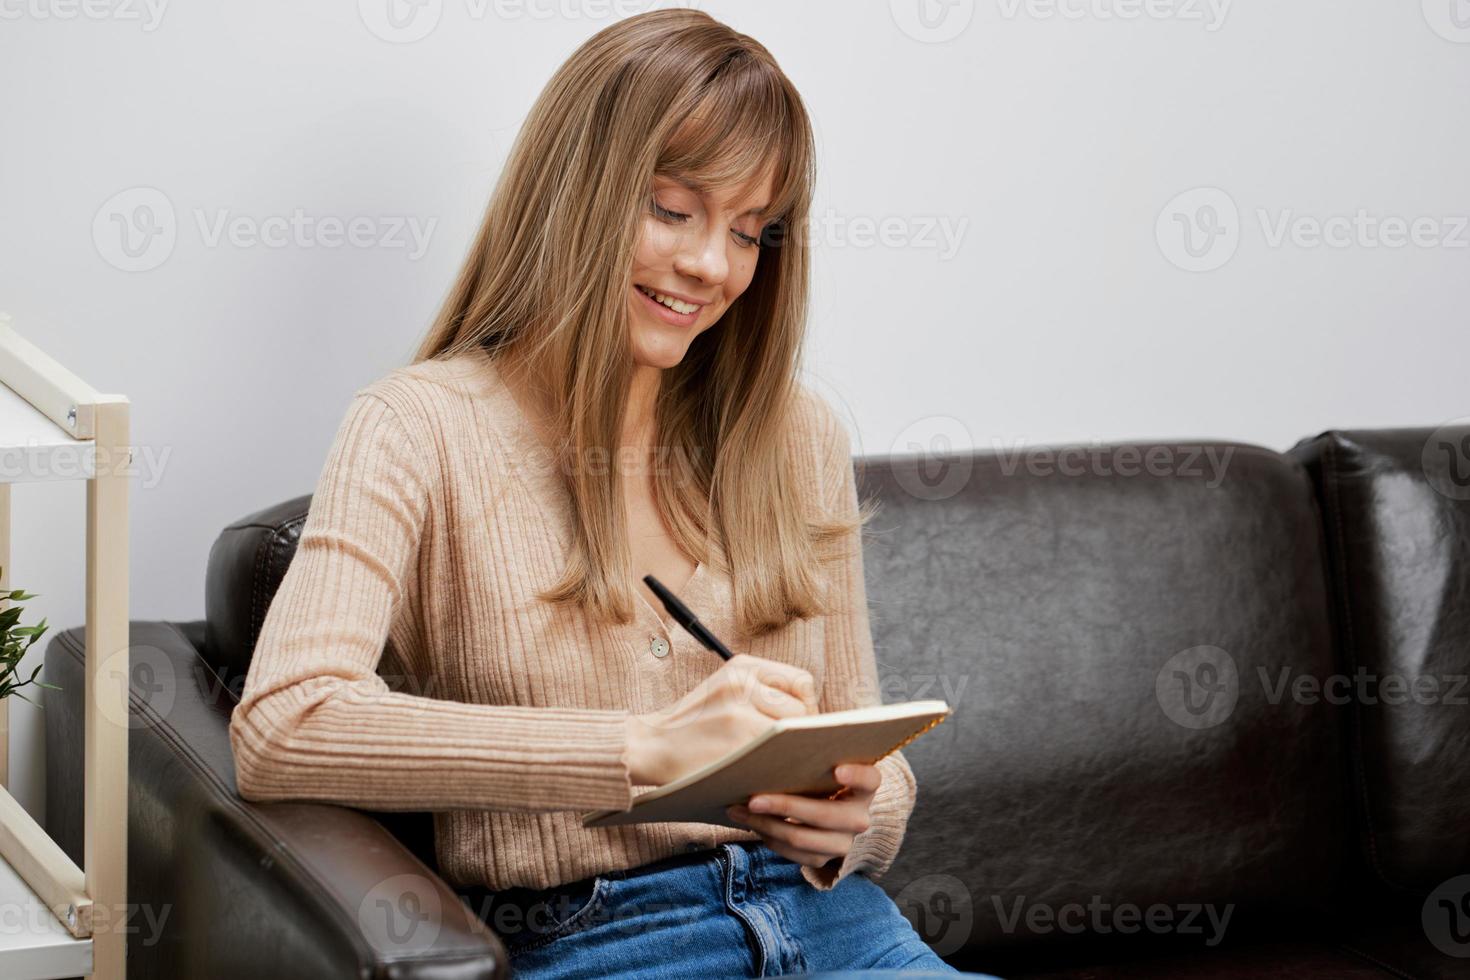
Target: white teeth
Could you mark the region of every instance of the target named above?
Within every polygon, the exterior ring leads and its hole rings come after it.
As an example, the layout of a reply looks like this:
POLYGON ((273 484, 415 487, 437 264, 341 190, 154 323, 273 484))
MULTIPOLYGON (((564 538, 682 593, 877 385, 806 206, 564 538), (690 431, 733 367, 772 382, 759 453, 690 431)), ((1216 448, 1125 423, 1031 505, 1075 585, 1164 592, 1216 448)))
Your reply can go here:
POLYGON ((678 313, 687 314, 697 311, 700 307, 694 304, 690 304, 639 285, 638 288, 645 294, 678 313))

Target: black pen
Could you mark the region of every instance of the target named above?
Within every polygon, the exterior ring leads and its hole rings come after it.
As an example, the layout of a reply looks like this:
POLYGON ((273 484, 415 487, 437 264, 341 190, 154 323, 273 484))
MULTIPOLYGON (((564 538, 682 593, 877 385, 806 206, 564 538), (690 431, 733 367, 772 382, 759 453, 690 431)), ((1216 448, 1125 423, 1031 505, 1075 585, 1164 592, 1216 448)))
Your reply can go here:
POLYGON ((657 596, 672 617, 704 646, 727 661, 732 657, 731 652, 690 612, 688 608, 652 575, 645 575, 643 581, 657 596))

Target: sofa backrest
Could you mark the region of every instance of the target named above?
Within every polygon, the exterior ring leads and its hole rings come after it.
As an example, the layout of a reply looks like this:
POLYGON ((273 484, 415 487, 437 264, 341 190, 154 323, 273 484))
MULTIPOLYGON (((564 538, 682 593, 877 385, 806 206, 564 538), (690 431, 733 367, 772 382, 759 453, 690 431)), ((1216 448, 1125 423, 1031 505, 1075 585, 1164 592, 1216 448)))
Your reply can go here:
POLYGON ((1365 861, 1386 885, 1418 892, 1470 871, 1470 424, 1439 428, 1330 431, 1299 443, 1291 452, 1310 471, 1322 502, 1336 620, 1347 682, 1342 685, 1352 718, 1356 765, 1352 768, 1357 837, 1365 861))
MULTIPOLYGON (((1191 906, 1282 903, 1294 907, 1327 904, 1348 839, 1345 762, 1338 712, 1290 693, 1297 677, 1326 677, 1334 671, 1322 543, 1309 479, 1300 464, 1267 449, 1231 443, 1123 445, 856 460, 862 493, 883 502, 863 544, 874 641, 886 701, 943 697, 956 709, 952 718, 905 750, 919 778, 918 804, 904 846, 883 884, 916 917, 942 906, 964 946, 978 948, 1055 941, 1100 904, 1114 910, 1162 908, 1179 924, 1191 906)), ((226 527, 211 551, 206 586, 207 656, 228 683, 241 684, 265 613, 292 557, 311 498, 302 495, 226 527)), ((929 935, 937 950, 947 953, 945 936, 929 935)))
POLYGON ((943 696, 956 710, 950 719, 905 750, 918 779, 918 805, 886 887, 940 953, 1054 942, 1074 932, 1127 931, 1124 918, 1155 908, 1178 929, 1209 928, 1207 903, 1224 917, 1232 906, 1327 908, 1347 845, 1344 748, 1338 711, 1291 695, 1295 677, 1327 677, 1334 669, 1321 537, 1310 482, 1301 465, 1269 449, 1231 443, 1131 444, 867 459, 860 464, 860 493, 884 501, 864 553, 873 632, 886 700, 943 696))
POLYGON ((205 590, 206 646, 201 653, 236 695, 240 693, 267 610, 293 558, 310 505, 310 493, 273 505, 238 520, 225 527, 212 546, 207 560, 205 590))

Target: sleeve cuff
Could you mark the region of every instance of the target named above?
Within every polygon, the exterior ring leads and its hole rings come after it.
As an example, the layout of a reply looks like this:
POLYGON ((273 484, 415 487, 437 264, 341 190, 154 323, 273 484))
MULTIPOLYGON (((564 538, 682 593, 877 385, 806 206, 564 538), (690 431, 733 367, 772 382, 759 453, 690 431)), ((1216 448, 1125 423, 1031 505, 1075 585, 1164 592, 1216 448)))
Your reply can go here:
POLYGON ((851 849, 840 861, 836 858, 819 867, 803 865, 800 872, 814 888, 823 891, 831 890, 846 877, 856 872, 864 872, 870 880, 877 880, 885 874, 896 857, 905 834, 908 820, 916 799, 916 784, 905 760, 897 753, 882 760, 877 764, 883 773, 883 780, 870 808, 870 827, 855 837, 851 849))

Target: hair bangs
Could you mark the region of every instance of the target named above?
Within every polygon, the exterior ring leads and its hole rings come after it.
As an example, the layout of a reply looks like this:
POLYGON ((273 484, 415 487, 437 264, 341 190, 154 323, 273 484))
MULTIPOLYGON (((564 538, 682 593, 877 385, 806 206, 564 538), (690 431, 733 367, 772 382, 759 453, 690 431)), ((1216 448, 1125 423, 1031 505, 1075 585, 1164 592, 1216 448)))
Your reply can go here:
POLYGON ((773 193, 760 217, 765 222, 781 219, 806 206, 805 196, 813 153, 800 139, 800 118, 793 111, 786 88, 763 61, 739 54, 712 74, 694 107, 679 124, 658 158, 654 173, 676 179, 702 193, 716 187, 751 188, 769 173, 773 179, 773 193))

